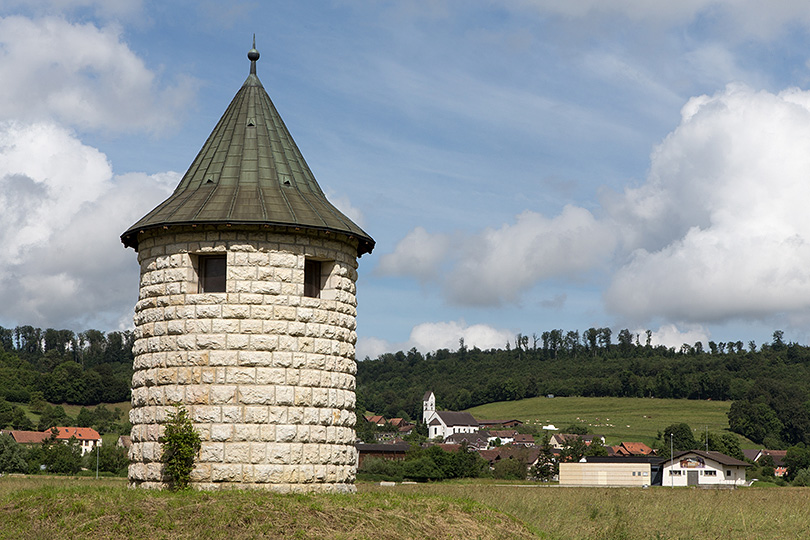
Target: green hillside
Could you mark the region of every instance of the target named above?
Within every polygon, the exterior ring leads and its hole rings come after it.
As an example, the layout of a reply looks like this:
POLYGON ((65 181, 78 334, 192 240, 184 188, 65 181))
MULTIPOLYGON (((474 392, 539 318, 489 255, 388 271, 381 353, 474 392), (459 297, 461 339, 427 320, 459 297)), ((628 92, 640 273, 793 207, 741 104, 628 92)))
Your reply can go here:
POLYGON ((573 424, 587 427, 591 433, 605 435, 607 444, 615 444, 622 441, 636 441, 652 445, 659 431, 672 424, 686 422, 697 434, 706 429, 715 433, 729 428, 727 413, 732 402, 642 398, 536 397, 522 400, 493 403, 467 409, 478 419, 519 419, 525 423, 539 426, 552 424, 561 429, 573 424))

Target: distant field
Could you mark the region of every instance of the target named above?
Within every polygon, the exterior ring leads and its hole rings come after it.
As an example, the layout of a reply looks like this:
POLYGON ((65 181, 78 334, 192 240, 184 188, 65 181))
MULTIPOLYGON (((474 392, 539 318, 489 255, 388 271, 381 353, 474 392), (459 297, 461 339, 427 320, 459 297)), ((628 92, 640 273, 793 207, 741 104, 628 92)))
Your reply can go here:
MULTIPOLYGON (((92 410, 98 405, 90 405, 86 406, 66 404, 51 404, 52 406, 61 405, 67 414, 68 415, 75 419, 82 407, 92 410)), ((130 401, 123 401, 125 402, 109 403, 102 404, 109 410, 112 411, 116 408, 120 408, 123 414, 122 419, 127 420, 131 405, 130 401)), ((14 403, 12 404, 21 407, 28 417, 35 422, 39 420, 39 415, 31 412, 28 403, 14 403)))
POLYGON ((615 444, 622 441, 637 441, 651 445, 660 430, 674 423, 687 423, 697 434, 706 429, 717 432, 728 429, 727 413, 732 402, 635 398, 538 397, 518 401, 502 402, 484 405, 467 410, 477 418, 486 419, 508 419, 515 418, 527 423, 542 425, 552 424, 561 429, 573 424, 585 426, 594 434, 604 435, 608 444, 615 444))
MULTIPOLYGON (((129 400, 124 402, 112 403, 105 403, 103 404, 108 410, 113 411, 116 407, 121 409, 123 413, 123 419, 127 419, 129 411, 131 408, 131 404, 129 400)), ((62 406, 68 415, 74 418, 78 415, 82 407, 92 410, 95 409, 96 405, 91 405, 87 406, 62 404, 62 406)))

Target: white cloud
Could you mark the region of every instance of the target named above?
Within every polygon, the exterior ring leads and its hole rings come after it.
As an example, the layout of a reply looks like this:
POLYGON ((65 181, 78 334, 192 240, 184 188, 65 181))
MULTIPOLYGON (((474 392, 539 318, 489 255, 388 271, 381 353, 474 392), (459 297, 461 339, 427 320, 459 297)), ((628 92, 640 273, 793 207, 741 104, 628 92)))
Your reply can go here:
POLYGON ((5 247, 0 253, 0 263, 16 263, 29 247, 46 242, 52 232, 64 226, 83 203, 97 199, 110 184, 112 170, 104 155, 97 150, 84 145, 68 131, 56 125, 42 123, 30 125, 6 122, 0 125, 0 206, 0 242, 5 247))
POLYGON ((378 338, 359 338, 356 349, 356 355, 357 359, 375 358, 381 354, 399 351, 407 351, 414 348, 424 353, 431 352, 441 349, 457 350, 459 346, 459 340, 463 338, 467 348, 477 347, 483 350, 494 348, 502 348, 514 338, 515 333, 510 330, 499 329, 485 324, 467 325, 464 320, 444 322, 428 322, 419 324, 412 329, 408 341, 400 343, 394 343, 378 338))
MULTIPOLYGON (((684 344, 692 346, 697 342, 707 344, 710 336, 708 331, 700 325, 686 325, 683 329, 674 324, 666 324, 661 326, 658 330, 654 331, 651 337, 651 344, 654 346, 662 345, 678 349, 684 344)), ((637 333, 643 337, 645 331, 638 331, 637 333)))
POLYGON ((96 129, 112 132, 143 130, 156 132, 172 126, 177 121, 177 113, 191 97, 194 85, 190 79, 180 77, 171 85, 162 86, 157 78, 122 40, 121 28, 113 25, 100 28, 92 24, 74 24, 58 18, 31 19, 19 16, 0 17, 0 73, 3 83, 0 87, 0 119, 15 119, 29 121, 55 120, 82 129, 96 129))
POLYGON ((760 318, 779 312, 810 310, 810 215, 805 208, 810 194, 810 93, 791 88, 778 94, 754 91, 745 86, 733 85, 713 96, 694 97, 682 110, 682 122, 653 153, 647 185, 626 191, 621 201, 611 201, 607 207, 622 227, 626 248, 633 250, 629 261, 617 271, 605 296, 608 308, 635 319, 657 316, 688 322, 706 322, 745 318, 760 318))
POLYGON ((364 225, 364 217, 362 212, 351 203, 350 199, 346 196, 338 196, 330 193, 328 200, 339 210, 356 224, 362 228, 364 225))
POLYGON ((434 351, 438 349, 446 349, 455 350, 459 348, 460 339, 464 338, 465 346, 469 348, 476 347, 483 350, 494 348, 502 348, 514 337, 514 333, 507 330, 497 329, 487 325, 479 324, 467 326, 464 321, 451 321, 449 322, 427 323, 419 324, 412 329, 409 342, 420 351, 434 351))
POLYGON ((549 218, 534 212, 527 211, 518 215, 514 224, 506 224, 498 229, 486 229, 478 234, 449 236, 441 234, 430 234, 419 226, 397 244, 393 253, 382 256, 377 271, 387 275, 411 275, 423 280, 434 279, 441 282, 444 295, 454 303, 466 305, 495 305, 519 302, 522 296, 538 282, 550 278, 563 278, 589 271, 610 256, 615 244, 615 236, 609 224, 601 223, 586 209, 568 205, 557 217, 549 218))
POLYGON ((115 177, 104 155, 80 142, 66 129, 50 124, 0 123, 0 241, 5 249, 0 252, 0 319, 8 324, 27 324, 85 329, 89 324, 105 329, 117 327, 132 309, 136 300, 139 269, 134 252, 123 248, 118 235, 168 195, 180 179, 176 172, 150 176, 135 174, 115 177))
POLYGON ((417 227, 396 244, 393 252, 381 256, 376 271, 384 275, 403 276, 411 276, 423 280, 436 279, 452 245, 450 237, 442 234, 431 234, 421 227, 417 227))

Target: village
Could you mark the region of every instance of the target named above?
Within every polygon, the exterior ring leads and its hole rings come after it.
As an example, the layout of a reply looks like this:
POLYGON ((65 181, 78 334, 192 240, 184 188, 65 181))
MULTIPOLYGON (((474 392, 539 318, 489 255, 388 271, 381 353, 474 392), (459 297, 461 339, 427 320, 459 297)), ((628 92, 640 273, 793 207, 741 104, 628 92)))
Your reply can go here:
MULTIPOLYGON (((518 432, 522 422, 516 419, 478 420, 469 412, 437 411, 435 394, 429 390, 423 397, 422 422, 428 429, 428 445, 435 445, 447 452, 476 452, 494 469, 503 459, 520 461, 530 478, 547 463, 557 472, 543 479, 557 482, 562 486, 617 486, 631 487, 668 486, 722 487, 729 488, 751 485, 746 478, 746 470, 761 459, 774 462, 774 476, 783 477, 787 471, 783 461, 785 451, 760 449, 743 451, 747 462, 716 451, 696 449, 676 451, 669 457, 658 456, 655 450, 643 442, 624 441, 607 446, 604 436, 596 434, 562 433, 553 425, 543 425, 544 440, 539 440, 534 434, 518 432), (570 450, 578 444, 584 449, 601 446, 605 449, 592 455, 580 450, 581 457, 572 461, 564 461, 571 455, 570 450)), ((387 426, 389 430, 377 431, 375 443, 357 442, 358 466, 362 471, 364 462, 371 459, 404 460, 412 445, 402 438, 412 434, 417 425, 400 418, 386 419, 379 415, 366 415, 365 420, 381 429, 387 426)))

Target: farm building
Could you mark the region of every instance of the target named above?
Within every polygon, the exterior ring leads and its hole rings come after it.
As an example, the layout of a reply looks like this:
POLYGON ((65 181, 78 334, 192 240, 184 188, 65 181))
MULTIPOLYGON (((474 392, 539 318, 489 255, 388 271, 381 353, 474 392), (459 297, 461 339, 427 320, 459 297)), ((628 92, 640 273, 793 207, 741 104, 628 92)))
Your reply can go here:
POLYGON ((745 476, 746 468, 750 466, 747 462, 741 461, 716 451, 691 450, 675 453, 672 459, 663 462, 663 485, 682 486, 741 486, 745 484, 745 476))
POLYGON ((676 453, 671 459, 649 456, 621 457, 617 456, 601 457, 585 457, 582 461, 573 463, 560 463, 559 475, 560 485, 575 486, 646 486, 652 485, 677 486, 732 487, 745 485, 745 470, 749 464, 716 451, 691 450, 676 453))
POLYGON ((618 486, 639 487, 653 485, 661 485, 663 459, 647 457, 586 457, 580 462, 559 463, 559 485, 574 486, 618 486))

